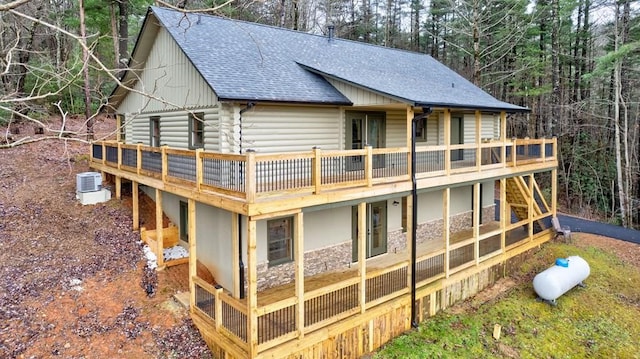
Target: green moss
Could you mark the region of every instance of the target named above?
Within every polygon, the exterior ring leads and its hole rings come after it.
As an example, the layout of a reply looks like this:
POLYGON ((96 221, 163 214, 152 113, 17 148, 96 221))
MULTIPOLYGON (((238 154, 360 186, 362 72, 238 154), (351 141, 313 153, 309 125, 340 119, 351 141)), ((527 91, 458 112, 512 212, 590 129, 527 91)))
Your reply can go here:
POLYGON ((422 323, 420 327, 394 340, 376 354, 374 358, 452 358, 456 357, 494 358, 518 356, 522 358, 575 358, 579 357, 616 358, 640 358, 640 302, 640 274, 635 267, 627 265, 614 255, 595 248, 577 248, 567 244, 551 243, 546 245, 521 267, 519 274, 523 281, 499 299, 480 305, 476 311, 453 315, 445 311, 422 323), (586 288, 575 287, 559 298, 558 305, 554 307, 536 300, 531 281, 534 275, 551 266, 556 258, 579 255, 589 263, 592 272, 585 282, 586 288), (492 336, 495 323, 502 325, 502 334, 498 342, 492 336))

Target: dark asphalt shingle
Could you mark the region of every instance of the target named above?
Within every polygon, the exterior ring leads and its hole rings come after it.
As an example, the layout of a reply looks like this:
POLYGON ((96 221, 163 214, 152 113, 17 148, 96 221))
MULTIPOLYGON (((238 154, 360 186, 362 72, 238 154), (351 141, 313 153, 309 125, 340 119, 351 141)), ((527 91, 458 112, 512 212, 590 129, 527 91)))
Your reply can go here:
POLYGON ((165 8, 152 7, 151 10, 171 35, 221 100, 243 100, 340 104, 350 104, 349 100, 325 80, 324 76, 332 77, 416 105, 439 105, 457 107, 499 109, 510 111, 520 111, 524 108, 499 101, 442 64, 427 55, 339 39, 328 41, 327 37, 268 26, 207 15, 185 14, 165 8))

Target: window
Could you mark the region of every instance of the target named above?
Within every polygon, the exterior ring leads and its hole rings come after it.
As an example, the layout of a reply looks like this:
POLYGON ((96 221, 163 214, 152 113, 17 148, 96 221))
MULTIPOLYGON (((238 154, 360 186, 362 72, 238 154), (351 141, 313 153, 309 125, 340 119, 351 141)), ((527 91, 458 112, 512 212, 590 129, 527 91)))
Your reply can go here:
POLYGON ((181 241, 189 242, 188 225, 189 227, 188 218, 188 203, 181 201, 179 203, 179 214, 180 224, 179 233, 181 241))
POLYGON ((269 265, 271 266, 292 261, 293 259, 293 216, 287 217, 267 221, 268 253, 268 257, 269 265))
POLYGON ((121 114, 117 114, 116 117, 117 126, 118 130, 117 135, 117 140, 120 142, 125 142, 126 138, 125 117, 125 116, 121 114))
POLYGON ((423 118, 423 119, 418 120, 415 125, 415 136, 416 142, 423 142, 427 141, 427 118, 423 118))
POLYGON ((204 113, 200 112, 201 113, 193 113, 189 114, 189 149, 204 148, 204 113))
POLYGON ((159 147, 160 145, 160 118, 159 116, 155 116, 150 118, 150 140, 149 142, 150 146, 155 147, 159 147))

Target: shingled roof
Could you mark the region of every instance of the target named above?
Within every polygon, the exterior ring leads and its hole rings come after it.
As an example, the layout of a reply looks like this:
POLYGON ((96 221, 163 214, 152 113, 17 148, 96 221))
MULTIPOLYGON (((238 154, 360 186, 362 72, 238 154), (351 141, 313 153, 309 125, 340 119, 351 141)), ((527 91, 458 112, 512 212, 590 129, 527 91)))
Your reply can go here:
POLYGON ((516 111, 526 111, 527 109, 498 100, 428 55, 335 38, 331 40, 323 36, 203 14, 183 13, 165 8, 151 7, 147 16, 154 16, 171 35, 221 101, 241 101, 334 104, 351 105, 350 101, 328 82, 327 78, 339 80, 395 99, 416 106, 448 107, 516 111))

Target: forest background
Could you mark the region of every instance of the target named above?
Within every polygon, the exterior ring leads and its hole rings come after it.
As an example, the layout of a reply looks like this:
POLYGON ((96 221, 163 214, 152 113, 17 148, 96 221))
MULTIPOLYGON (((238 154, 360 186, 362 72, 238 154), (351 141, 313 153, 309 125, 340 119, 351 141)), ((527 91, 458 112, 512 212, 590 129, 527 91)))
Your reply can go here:
POLYGON ((8 129, 0 137, 0 148, 8 148, 48 139, 85 141, 93 138, 93 123, 128 64, 129 55, 149 5, 165 6, 213 14, 323 35, 332 24, 337 37, 429 54, 499 99, 530 108, 530 113, 509 115, 508 137, 558 137, 559 183, 558 197, 564 211, 629 227, 640 228, 640 1, 622 0, 201 0, 182 0, 172 3, 144 0, 17 0, 0 3, 0 125, 8 129), (31 122, 47 135, 38 137, 13 134, 19 122, 31 122), (78 114, 86 118, 86 131, 75 132, 64 128, 65 118, 78 114), (55 128, 48 121, 53 115, 62 120, 62 127, 55 128))

